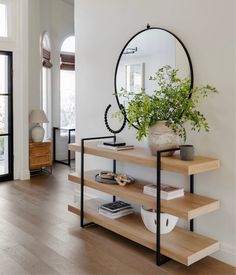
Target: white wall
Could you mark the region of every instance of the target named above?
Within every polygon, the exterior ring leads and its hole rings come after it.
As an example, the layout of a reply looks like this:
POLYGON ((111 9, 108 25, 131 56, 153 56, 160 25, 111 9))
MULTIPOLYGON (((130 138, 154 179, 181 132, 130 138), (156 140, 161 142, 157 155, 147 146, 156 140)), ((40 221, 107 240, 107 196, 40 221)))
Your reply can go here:
POLYGON ((29 3, 29 46, 29 73, 30 77, 29 82, 29 88, 30 92, 29 97, 29 110, 36 108, 40 108, 41 75, 41 38, 44 32, 48 32, 51 40, 52 56, 52 61, 53 65, 52 72, 52 89, 53 103, 52 107, 54 111, 53 114, 53 126, 59 126, 59 117, 60 111, 59 107, 60 101, 59 95, 60 85, 59 86, 60 78, 60 48, 65 38, 74 33, 74 10, 73 6, 61 0, 31 0, 29 3))
MULTIPOLYGON (((41 40, 43 33, 48 32, 50 38, 52 53, 52 62, 53 66, 51 70, 52 87, 51 94, 52 92, 51 105, 52 115, 47 118, 51 121, 52 128, 53 126, 60 127, 60 52, 61 46, 65 38, 74 34, 74 6, 61 0, 29 0, 29 44, 30 45, 29 50, 29 112, 33 109, 40 109, 41 96, 40 98, 42 87, 41 83, 42 73, 41 48, 41 40)), ((63 159, 67 157, 67 150, 65 150, 67 143, 67 138, 59 139, 60 143, 58 147, 59 158, 63 159)))
POLYGON ((41 82, 41 69, 42 65, 41 56, 41 47, 40 43, 41 33, 40 7, 40 0, 30 0, 29 3, 29 32, 29 112, 34 109, 40 109, 40 104, 41 82))
MULTIPOLYGON (((235 223, 235 146, 236 137, 235 132, 236 125, 235 116, 235 46, 235 1, 209 0, 194 1, 184 0, 175 1, 167 0, 137 0, 124 1, 104 0, 97 1, 87 0, 76 0, 75 4, 76 48, 77 52, 76 57, 79 62, 77 66, 77 97, 76 101, 77 113, 77 143, 81 137, 104 135, 108 133, 104 126, 103 117, 106 106, 110 103, 116 108, 113 83, 114 72, 117 59, 121 50, 130 37, 140 30, 145 28, 148 22, 152 26, 165 28, 176 34, 185 44, 192 59, 195 76, 195 85, 208 83, 218 88, 220 93, 209 98, 202 108, 208 119, 211 126, 211 133, 190 134, 188 142, 195 145, 197 153, 219 158, 221 162, 221 169, 197 176, 195 187, 197 193, 219 199, 221 203, 221 209, 202 217, 196 219, 196 231, 219 240, 221 244, 221 250, 212 256, 229 263, 235 264, 235 234, 236 230, 235 223)), ((119 164, 120 168, 128 170, 131 175, 143 177, 154 180, 156 174, 150 169, 141 169, 137 166, 119 164)), ((187 187, 187 179, 176 175, 165 174, 164 179, 169 182, 183 183, 187 187)), ((134 128, 130 131, 126 130, 122 133, 122 138, 136 144, 134 128)), ((87 166, 98 168, 109 163, 92 158, 87 166)), ((76 164, 79 171, 79 157, 76 164)))
POLYGON ((53 125, 59 127, 60 125, 60 52, 63 41, 69 36, 74 35, 74 6, 67 3, 61 0, 52 0, 51 29, 52 44, 53 52, 52 59, 54 64, 52 77, 53 85, 53 125))

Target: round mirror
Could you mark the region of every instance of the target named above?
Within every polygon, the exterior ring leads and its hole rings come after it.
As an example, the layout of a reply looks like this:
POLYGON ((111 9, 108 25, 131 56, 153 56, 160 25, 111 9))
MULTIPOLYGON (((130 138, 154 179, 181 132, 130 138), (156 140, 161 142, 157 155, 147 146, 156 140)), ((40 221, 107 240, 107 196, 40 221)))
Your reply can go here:
POLYGON ((118 104, 121 109, 123 104, 123 106, 127 106, 127 99, 118 94, 123 88, 129 92, 138 92, 142 89, 145 89, 146 93, 150 94, 156 89, 154 82, 149 80, 151 75, 152 77, 156 71, 164 66, 168 65, 175 69, 178 69, 178 75, 182 78, 186 77, 191 79, 191 89, 193 86, 193 72, 191 60, 186 48, 179 38, 172 33, 164 29, 158 28, 148 28, 141 31, 135 35, 127 42, 120 55, 116 66, 115 77, 115 92, 118 104))

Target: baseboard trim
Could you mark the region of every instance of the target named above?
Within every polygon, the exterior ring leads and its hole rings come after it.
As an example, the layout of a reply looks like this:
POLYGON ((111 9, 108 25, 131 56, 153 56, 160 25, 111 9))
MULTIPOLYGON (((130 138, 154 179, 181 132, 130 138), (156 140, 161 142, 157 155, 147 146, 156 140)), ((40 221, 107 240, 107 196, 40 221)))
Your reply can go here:
POLYGON ((221 243, 220 246, 220 250, 212 255, 212 257, 217 259, 221 261, 236 267, 236 248, 235 246, 224 243, 221 243))
POLYGON ((30 178, 30 171, 28 170, 22 170, 24 171, 20 171, 19 175, 19 179, 22 180, 29 180, 30 178))

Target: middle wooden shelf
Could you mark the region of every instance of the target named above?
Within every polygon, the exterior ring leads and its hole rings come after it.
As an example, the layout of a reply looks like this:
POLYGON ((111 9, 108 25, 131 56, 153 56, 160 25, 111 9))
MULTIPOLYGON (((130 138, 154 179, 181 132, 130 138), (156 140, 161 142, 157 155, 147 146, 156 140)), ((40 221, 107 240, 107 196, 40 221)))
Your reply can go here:
MULTIPOLYGON (((185 195, 182 197, 170 200, 161 200, 161 211, 170 214, 174 215, 178 217, 186 220, 190 220, 218 209, 220 205, 219 201, 214 199, 199 195, 186 192, 185 191, 185 195)), ((149 183, 136 181, 135 183, 128 185, 124 187, 118 185, 114 185, 103 183, 98 183, 95 179, 95 175, 100 171, 96 170, 92 170, 90 171, 86 171, 84 177, 84 185, 102 192, 117 196, 139 205, 143 205, 150 208, 155 209, 156 207, 156 198, 143 193, 143 186, 149 183)), ((69 175, 69 180, 74 182, 80 184, 80 179, 77 173, 73 173, 69 175)))

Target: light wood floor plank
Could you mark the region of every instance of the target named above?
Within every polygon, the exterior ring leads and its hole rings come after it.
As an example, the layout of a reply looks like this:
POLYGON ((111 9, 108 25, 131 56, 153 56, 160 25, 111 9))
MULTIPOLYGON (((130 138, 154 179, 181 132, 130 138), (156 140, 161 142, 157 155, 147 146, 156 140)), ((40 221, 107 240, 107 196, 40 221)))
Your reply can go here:
POLYGON ((20 265, 10 257, 2 250, 0 250, 0 275, 16 275, 14 274, 21 275, 31 275, 27 271, 23 269, 21 265, 20 265))
POLYGON ((22 246, 19 245, 14 247, 4 249, 3 251, 11 258, 16 262, 25 270, 30 274, 45 275, 58 275, 59 273, 55 271, 55 270, 51 268, 39 258, 35 256, 22 246))

